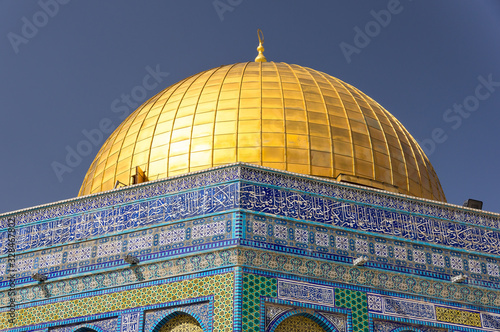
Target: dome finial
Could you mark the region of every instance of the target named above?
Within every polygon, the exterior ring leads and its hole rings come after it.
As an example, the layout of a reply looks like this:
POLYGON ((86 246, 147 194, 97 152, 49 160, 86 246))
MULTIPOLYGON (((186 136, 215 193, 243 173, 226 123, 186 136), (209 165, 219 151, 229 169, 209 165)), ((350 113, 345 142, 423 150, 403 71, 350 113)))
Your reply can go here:
POLYGON ((255 62, 267 62, 267 60, 265 56, 263 55, 264 49, 263 45, 264 41, 264 37, 263 33, 261 29, 258 29, 257 32, 258 37, 259 41, 259 45, 257 48, 258 52, 259 52, 256 58, 255 57, 255 62))

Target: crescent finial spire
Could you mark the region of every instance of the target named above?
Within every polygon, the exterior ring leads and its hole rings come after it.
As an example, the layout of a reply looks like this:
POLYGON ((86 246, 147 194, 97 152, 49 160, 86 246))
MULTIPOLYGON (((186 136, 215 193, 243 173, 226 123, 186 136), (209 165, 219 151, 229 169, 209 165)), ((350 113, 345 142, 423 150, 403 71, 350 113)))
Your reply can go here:
POLYGON ((265 56, 263 55, 264 49, 263 45, 264 41, 264 37, 263 33, 261 29, 258 29, 257 32, 258 37, 259 41, 259 45, 257 48, 258 52, 259 52, 256 58, 255 57, 255 62, 267 62, 267 60, 265 56))

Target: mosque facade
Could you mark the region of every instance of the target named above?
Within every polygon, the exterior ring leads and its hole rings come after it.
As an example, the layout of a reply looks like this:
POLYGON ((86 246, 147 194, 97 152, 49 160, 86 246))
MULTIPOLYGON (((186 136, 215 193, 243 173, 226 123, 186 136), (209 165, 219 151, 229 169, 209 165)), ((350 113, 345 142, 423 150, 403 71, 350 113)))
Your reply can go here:
POLYGON ((380 105, 353 86, 324 73, 306 67, 266 61, 261 43, 256 61, 223 66, 194 75, 161 91, 132 113, 105 142, 88 171, 77 198, 0 215, 2 231, 0 239, 0 331, 65 332, 139 332, 250 331, 405 332, 500 331, 500 215, 447 203, 437 175, 425 154, 401 123, 380 105))

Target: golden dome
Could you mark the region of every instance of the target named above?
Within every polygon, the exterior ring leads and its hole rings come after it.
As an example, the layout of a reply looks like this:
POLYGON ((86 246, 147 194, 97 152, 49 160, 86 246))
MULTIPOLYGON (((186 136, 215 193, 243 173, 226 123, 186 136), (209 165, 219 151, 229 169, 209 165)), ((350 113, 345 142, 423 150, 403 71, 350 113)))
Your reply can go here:
POLYGON ((375 101, 354 87, 334 77, 312 69, 284 63, 266 62, 249 62, 223 66, 205 71, 185 79, 165 89, 147 101, 135 111, 112 133, 96 156, 85 177, 79 195, 85 195, 112 189, 117 181, 129 185, 138 165, 150 181, 235 162, 245 162, 308 175, 320 176, 435 200, 445 201, 445 197, 436 173, 419 145, 399 121, 375 101))

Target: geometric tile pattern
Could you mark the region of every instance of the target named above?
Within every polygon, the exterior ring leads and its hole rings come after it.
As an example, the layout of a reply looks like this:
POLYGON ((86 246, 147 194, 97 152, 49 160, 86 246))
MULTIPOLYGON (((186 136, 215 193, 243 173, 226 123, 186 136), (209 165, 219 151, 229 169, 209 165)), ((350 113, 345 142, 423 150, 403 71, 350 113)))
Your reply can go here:
POLYGON ((367 298, 367 294, 359 291, 355 291, 348 289, 335 289, 335 304, 337 307, 349 309, 352 311, 352 327, 353 331, 365 332, 369 331, 368 319, 367 298))
MULTIPOLYGON (((388 268, 402 269, 400 264, 404 264, 404 268, 415 268, 417 273, 432 277, 437 271, 443 276, 454 274, 459 271, 472 272, 470 282, 483 286, 494 287, 498 288, 497 278, 498 262, 492 258, 488 258, 441 249, 433 248, 346 232, 341 237, 332 230, 289 221, 246 214, 248 218, 247 225, 248 237, 252 238, 251 225, 256 223, 258 217, 266 232, 265 241, 300 248, 314 249, 321 252, 330 251, 334 254, 353 257, 361 254, 368 255, 371 260, 382 263, 388 268), (338 251, 333 245, 330 249, 322 246, 314 247, 311 243, 305 244, 294 240, 293 228, 308 233, 307 238, 318 245, 317 237, 328 235, 328 242, 338 247, 340 238, 345 242, 343 249, 338 251), (276 227, 283 227, 287 236, 285 241, 275 235, 276 227), (385 250, 389 255, 383 258, 380 254, 381 244, 375 241, 386 241, 385 250), (403 261, 401 252, 407 252, 403 261), (489 279, 491 282, 482 282, 481 279, 489 279)), ((122 264, 121 258, 115 260, 118 249, 122 254, 133 249, 138 249, 131 252, 139 254, 145 252, 152 253, 176 250, 176 245, 188 246, 196 241, 198 244, 211 241, 215 237, 220 241, 231 236, 230 215, 227 215, 227 229, 221 228, 222 222, 215 220, 225 215, 209 218, 201 218, 196 221, 204 224, 193 225, 191 221, 152 229, 146 235, 141 232, 112 237, 102 240, 85 242, 56 249, 51 249, 18 256, 17 266, 19 271, 25 271, 18 276, 28 276, 33 272, 33 268, 37 267, 36 271, 46 272, 50 266, 61 273, 67 269, 71 274, 88 269, 90 265, 96 266, 101 265, 122 264), (194 232, 192 238, 186 241, 186 236, 191 228, 197 229, 196 234, 205 234, 206 238, 201 238, 194 239, 194 232), (45 269, 38 269, 41 263, 45 265, 45 269), (142 243, 142 251, 137 247, 142 243), (70 268, 79 265, 74 269, 70 268)), ((0 303, 8 299, 0 294, 0 303)))
MULTIPOLYGON (((232 272, 216 275, 183 280, 111 293, 72 300, 51 303, 17 310, 16 326, 24 326, 89 315, 130 309, 135 307, 175 301, 204 296, 214 296, 213 308, 214 320, 213 326, 216 331, 232 325, 233 289, 234 276, 232 272)), ((7 316, 5 312, 0 315, 0 326, 7 326, 7 316)))
POLYGON ((374 312, 383 312, 382 303, 383 298, 377 295, 368 294, 367 297, 368 310, 374 312))
POLYGON ((472 312, 468 311, 455 309, 436 306, 436 317, 438 321, 462 325, 472 326, 477 327, 481 327, 481 321, 480 314, 476 312, 472 312))
POLYGON ((262 296, 274 298, 277 296, 277 280, 273 278, 269 278, 247 273, 243 273, 242 296, 243 301, 242 306, 242 331, 250 332, 252 331, 259 332, 260 316, 260 297, 262 296))

